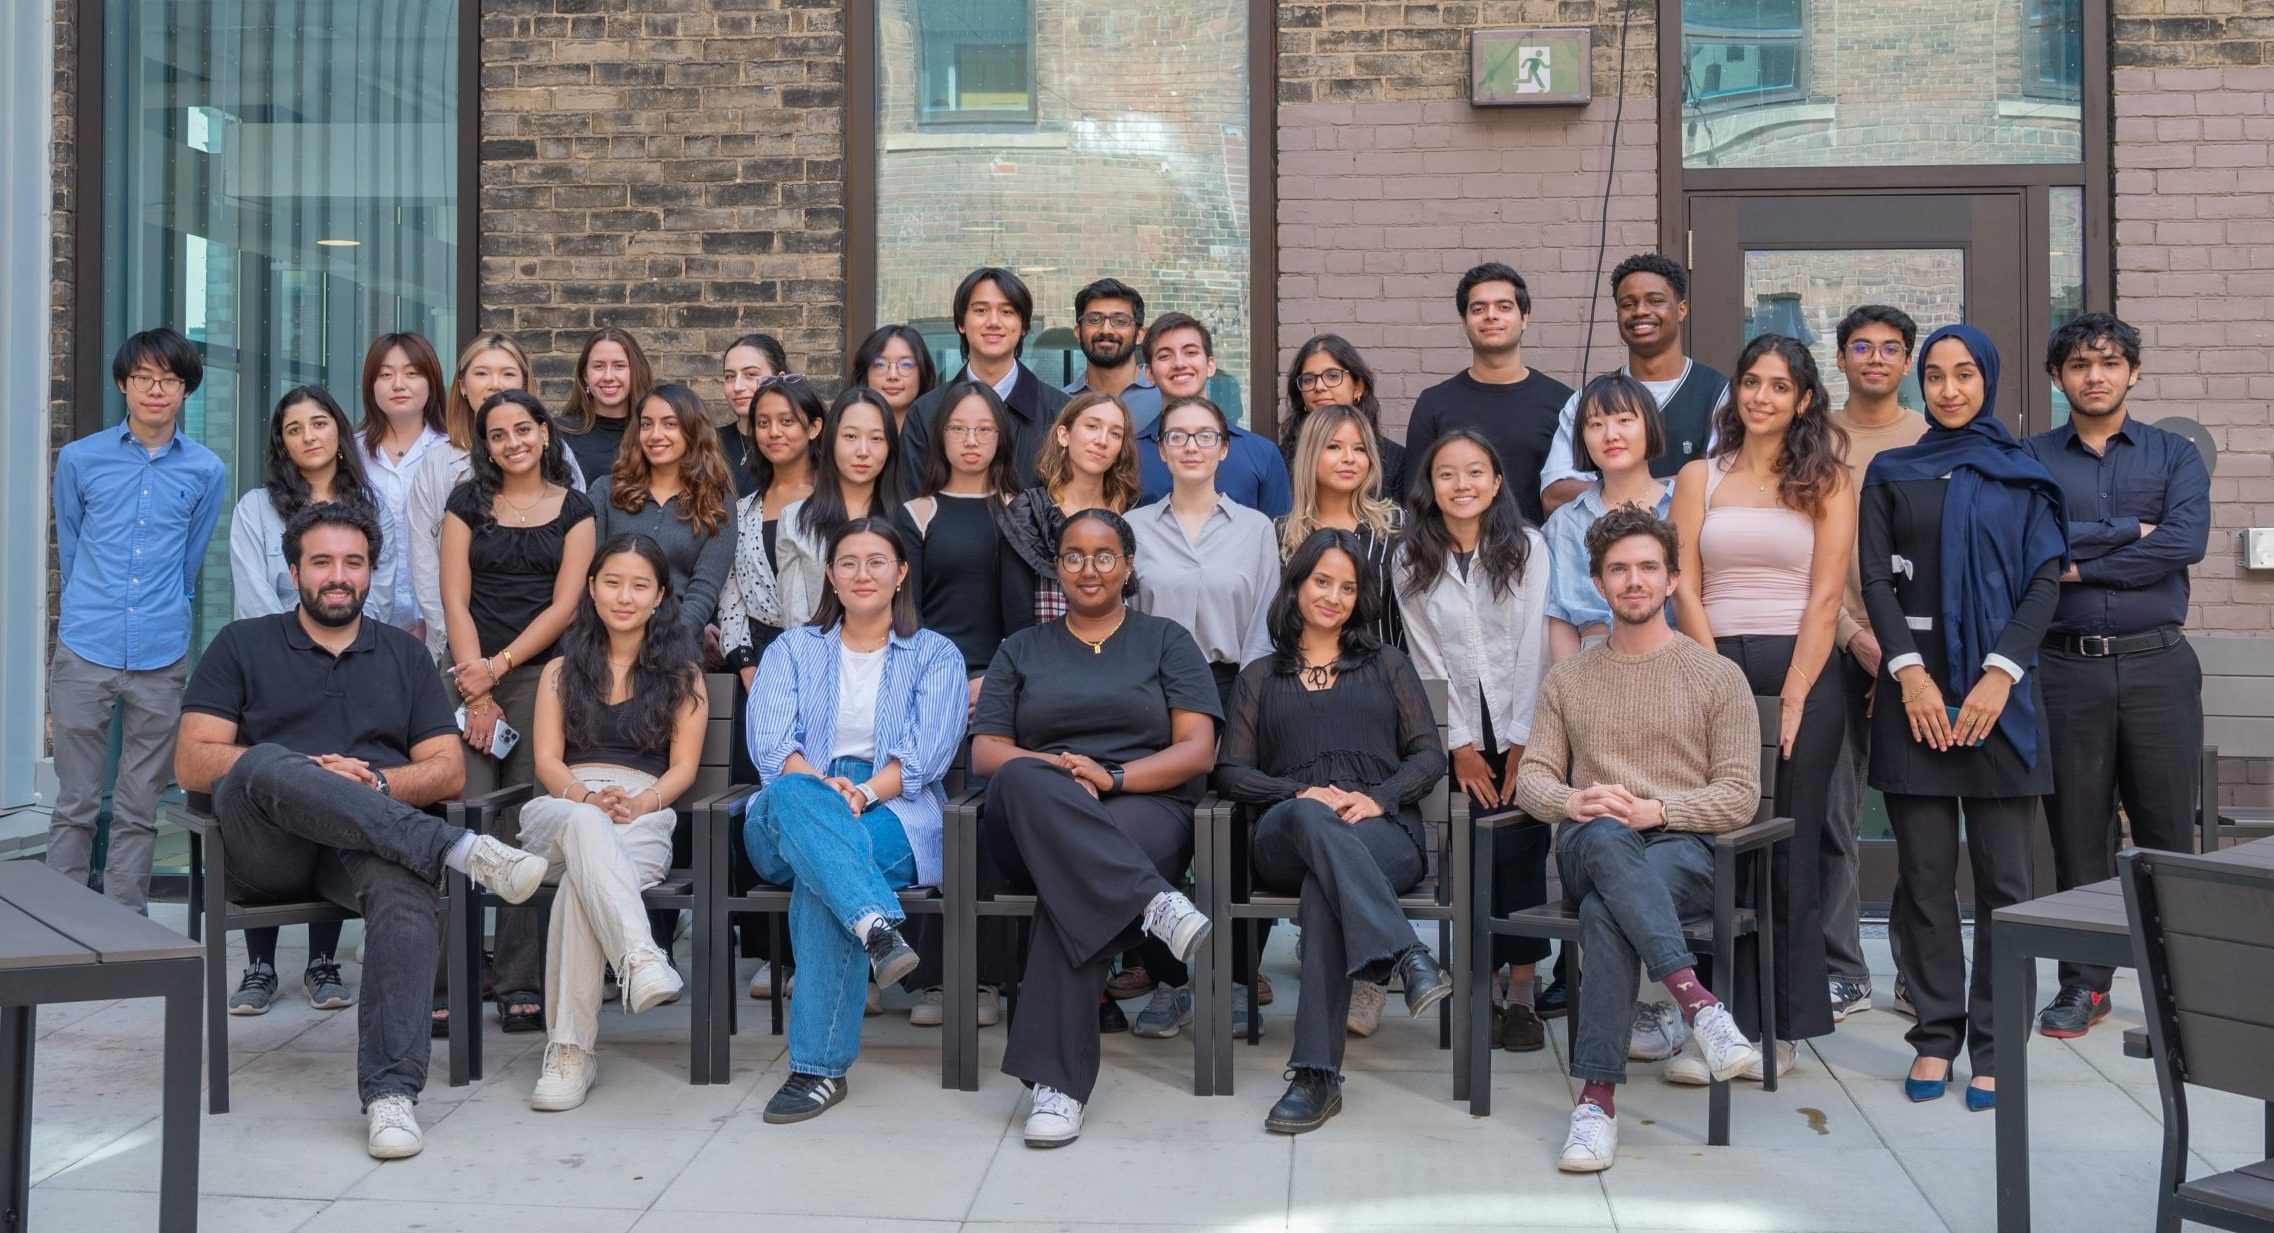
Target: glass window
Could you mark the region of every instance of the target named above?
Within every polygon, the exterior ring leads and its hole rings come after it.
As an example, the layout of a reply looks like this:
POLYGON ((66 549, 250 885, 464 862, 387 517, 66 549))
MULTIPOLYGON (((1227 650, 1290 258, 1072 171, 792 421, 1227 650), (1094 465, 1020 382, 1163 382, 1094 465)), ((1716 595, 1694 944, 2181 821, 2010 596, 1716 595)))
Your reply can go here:
POLYGON ((1684 167, 1716 168, 2077 163, 2083 158, 2079 91, 2083 0, 1929 0, 1898 7, 1830 3, 1826 0, 1682 0, 1684 167))
POLYGON ((962 368, 950 303, 960 279, 973 268, 993 264, 1017 271, 1035 294, 1035 316, 1023 356, 1043 380, 1062 386, 1080 378, 1084 362, 1072 336, 1073 293, 1098 277, 1119 277, 1143 294, 1148 319, 1174 309, 1195 315, 1213 330, 1219 374, 1209 392, 1232 415, 1242 408, 1241 379, 1250 365, 1249 269, 1251 230, 1247 5, 1211 0, 1161 0, 1140 6, 1109 0, 970 1, 878 0, 876 298, 878 320, 910 322, 926 335, 944 376, 962 368), (937 92, 932 32, 946 14, 970 13, 959 29, 1009 31, 1011 11, 1033 57, 1024 84, 1032 118, 1018 125, 982 128, 935 126, 937 92))
MULTIPOLYGON (((2084 191, 2081 187, 2052 187, 2048 193, 2049 235, 2049 278, 2050 324, 2055 330, 2086 311, 2083 241, 2084 225, 2084 191)), ((2070 406, 2057 381, 2051 381, 2051 424, 2055 427, 2069 420, 2070 406)))
MULTIPOLYGON (((448 357, 458 341, 457 59, 460 0, 391 0, 383 6, 348 0, 106 0, 104 7, 103 257, 104 355, 134 331, 166 323, 185 332, 204 351, 205 382, 184 408, 184 429, 229 463, 233 493, 260 483, 270 405, 288 387, 322 383, 359 415, 362 353, 373 334, 395 329, 423 332, 448 357)), ((200 647, 232 614, 226 512, 199 583, 195 641, 200 647)), ((105 385, 105 421, 123 417, 121 398, 105 385)))
POLYGON ((925 0, 915 7, 920 78, 920 116, 925 123, 977 123, 1030 120, 1035 115, 1032 85, 1033 13, 1029 0, 925 0))
MULTIPOLYGON (((1745 338, 1769 331, 1800 339, 1815 358, 1832 408, 1843 407, 1847 398, 1846 378, 1837 365, 1837 325, 1850 308, 1864 304, 1886 304, 1903 310, 1917 322, 1922 335, 1941 325, 1964 320, 1965 251, 1954 248, 1747 250, 1744 255, 1745 338)), ((1906 408, 1923 409, 1914 368, 1907 371, 1897 398, 1906 408)))

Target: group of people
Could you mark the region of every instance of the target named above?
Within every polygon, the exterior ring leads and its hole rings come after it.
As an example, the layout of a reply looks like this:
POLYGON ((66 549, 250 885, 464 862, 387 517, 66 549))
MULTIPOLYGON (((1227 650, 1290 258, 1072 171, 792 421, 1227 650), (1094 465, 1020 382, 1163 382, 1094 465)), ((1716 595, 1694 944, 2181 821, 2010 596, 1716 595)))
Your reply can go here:
MULTIPOLYGON (((1393 981, 1416 1016, 1453 989, 1397 904, 1428 867, 1418 803, 1447 775, 1475 808, 1528 814, 1493 847, 1492 912, 1545 903, 1551 851, 1583 927, 1581 1006, 1538 941, 1495 941, 1493 1044, 1539 1050, 1546 1016, 1578 1015, 1566 1170, 1609 1167, 1628 1060, 1662 1060, 1676 1084, 1778 1072, 1872 997, 1857 935, 1856 835, 1865 785, 1884 792, 1897 841, 1896 1004, 1914 1011, 1912 1098, 1940 1096, 1965 1046, 1971 1108, 1995 1102, 1986 933, 1968 987, 1956 876, 1963 835, 1979 913, 2028 897, 2033 802, 2045 799, 2062 887, 2108 876, 2120 794, 2137 844, 2184 847, 2200 721, 2194 661, 2179 630, 2209 521, 2207 473, 2189 442, 2129 417, 2139 335, 2105 313, 2064 324, 2046 358, 2072 409, 2067 424, 2020 442, 1995 417, 2001 361, 1986 335, 1867 304, 1839 322, 1840 408, 1799 340, 1757 336, 1726 376, 1686 355, 1687 271, 1662 254, 1638 254, 1609 278, 1627 362, 1576 391, 1524 363, 1530 288, 1507 264, 1477 265, 1454 288, 1472 364, 1416 399, 1403 446, 1383 435, 1375 374, 1347 340, 1323 334, 1296 348, 1278 440, 1236 426, 1205 394, 1215 370, 1209 327, 1108 277, 1075 297, 1083 379, 1057 390, 1020 361, 1034 299, 1010 270, 973 270, 952 301, 964 366, 943 382, 920 333, 889 324, 863 342, 833 400, 760 333, 724 352, 722 424, 687 385, 657 382, 635 337, 610 327, 590 337, 559 415, 529 390, 530 360, 507 335, 477 335, 450 372, 417 334, 382 334, 365 359, 359 423, 317 385, 278 399, 262 478, 231 519, 236 615, 187 675, 192 587, 226 495, 221 461, 177 430, 202 371, 195 346, 164 328, 132 336, 113 360, 127 420, 62 450, 54 490, 64 589, 50 693, 60 792, 48 861, 88 880, 111 712, 124 712, 104 890, 141 907, 160 788, 208 792, 231 837, 233 893, 334 898, 364 917, 359 1080, 374 1156, 415 1154, 428 1044, 452 1010, 436 993, 435 883, 453 867, 500 896, 490 981, 505 1029, 547 1033, 534 1108, 573 1109, 596 1082, 598 1008, 613 996, 634 1014, 678 996, 671 914, 650 918, 639 893, 688 857, 678 801, 693 784, 717 672, 740 675, 750 783, 732 876, 792 887, 789 937, 775 954, 748 928, 754 994, 792 990, 788 1077, 764 1110, 773 1123, 818 1117, 842 1099, 878 989, 905 983, 916 1024, 941 1021, 939 937, 905 921, 896 892, 940 883, 945 778, 958 763, 983 790, 982 882, 1037 898, 1022 971, 1004 920, 981 938, 981 1023, 1011 978, 1021 993, 1003 1068, 1033 1088, 1025 1141, 1052 1148, 1079 1137, 1107 1030, 1173 1037, 1192 1020, 1191 961, 1212 925, 1184 892, 1197 801, 1211 786, 1246 814, 1254 885, 1299 896, 1303 954, 1288 1085, 1265 1127, 1300 1134, 1337 1114, 1346 1038, 1374 1032, 1393 981), (1764 737, 1782 752, 1768 797, 1795 830, 1778 855, 1771 1020, 1710 991, 1680 932, 1711 898, 1711 837, 1755 816, 1764 737), (536 794, 478 837, 425 812, 438 801, 524 783, 536 794), (1760 732, 1754 696, 1778 699, 1776 731, 1760 732), (1446 683, 1443 737, 1422 681, 1446 683), (1915 368, 1924 414, 1897 397, 1915 368), (1671 996, 1634 1002, 1641 976, 1671 996)), ((2108 1012, 2106 971, 2067 968, 2040 1030, 2076 1036, 2108 1012)), ((311 928, 303 988, 317 1007, 350 1005, 333 927, 311 928)), ((253 933, 232 1013, 262 1013, 279 991, 274 930, 253 933)), ((1269 996, 1246 945, 1228 978, 1269 996)))

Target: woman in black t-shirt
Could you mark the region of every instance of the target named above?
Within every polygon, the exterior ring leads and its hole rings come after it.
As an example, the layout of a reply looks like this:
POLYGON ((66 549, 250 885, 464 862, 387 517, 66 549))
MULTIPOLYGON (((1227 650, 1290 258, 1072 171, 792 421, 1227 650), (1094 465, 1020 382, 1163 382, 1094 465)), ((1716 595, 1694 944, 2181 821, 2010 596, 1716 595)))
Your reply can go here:
POLYGON ((1067 602, 1067 615, 1007 637, 989 668, 973 720, 973 772, 990 779, 984 817, 994 863, 1013 886, 1032 887, 1038 898, 1019 1014, 1013 1021, 1002 1069, 1035 1087, 1024 1136, 1029 1147, 1058 1147, 1077 1139, 1100 1061, 1095 1017, 1112 959, 1145 931, 1187 962, 1209 932, 1209 921, 1173 885, 1191 859, 1196 780, 1212 769, 1220 705, 1212 676, 1192 636, 1176 623, 1127 609, 1123 594, 1134 573, 1134 533, 1118 515, 1092 508, 1073 514, 1057 535, 1056 578, 1067 602))
MULTIPOLYGON (((440 547, 441 585, 452 664, 447 673, 464 701, 464 739, 478 755, 467 759, 464 791, 469 797, 535 779, 534 748, 522 738, 499 754, 496 739, 501 720, 524 739, 532 730, 539 673, 577 609, 594 549, 593 508, 571 484, 563 445, 542 402, 522 390, 509 390, 493 395, 476 413, 470 477, 448 497, 440 547)), ((499 908, 495 954, 495 983, 505 1031, 542 1030, 543 911, 524 905, 499 908)), ((518 810, 497 814, 496 827, 508 835, 518 834, 518 810)))
POLYGON ((1403 976, 1406 1008, 1416 1017, 1451 993, 1451 980, 1425 946, 1418 944, 1396 896, 1420 882, 1426 870, 1418 802, 1445 775, 1446 754, 1412 661, 1371 633, 1381 592, 1356 534, 1325 528, 1312 533, 1291 557, 1269 615, 1275 654, 1249 663, 1239 676, 1227 722, 1218 781, 1227 797, 1262 811, 1251 843, 1254 880, 1272 891, 1300 893, 1298 916, 1305 940, 1289 1089, 1267 1116, 1266 1130, 1291 1134, 1316 1129, 1340 1109, 1340 1067, 1353 980, 1378 985, 1394 972, 1403 976))

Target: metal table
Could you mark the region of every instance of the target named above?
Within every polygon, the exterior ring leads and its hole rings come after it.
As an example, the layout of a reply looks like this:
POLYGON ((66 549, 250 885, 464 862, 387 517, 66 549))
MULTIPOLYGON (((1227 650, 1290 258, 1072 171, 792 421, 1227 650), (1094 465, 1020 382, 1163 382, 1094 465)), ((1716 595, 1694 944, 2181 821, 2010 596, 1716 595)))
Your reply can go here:
POLYGON ((27 1228, 36 1007, 44 1003, 161 996, 165 999, 159 1223, 160 1233, 189 1233, 196 1227, 199 1148, 199 1051, 203 964, 201 946, 38 864, 20 861, 0 863, 0 1231, 16 1233, 27 1228))
MULTIPOLYGON (((1997 910, 1992 917, 1994 944, 1995 1036, 2000 1045, 1995 1137, 1998 1233, 2026 1233, 2031 1228, 2027 1048, 2034 1034, 2035 966, 2040 958, 2128 968, 2135 964, 2123 894, 2118 880, 2111 879, 1997 910)), ((2212 858, 2274 868, 2274 838, 2226 848, 2212 858)))

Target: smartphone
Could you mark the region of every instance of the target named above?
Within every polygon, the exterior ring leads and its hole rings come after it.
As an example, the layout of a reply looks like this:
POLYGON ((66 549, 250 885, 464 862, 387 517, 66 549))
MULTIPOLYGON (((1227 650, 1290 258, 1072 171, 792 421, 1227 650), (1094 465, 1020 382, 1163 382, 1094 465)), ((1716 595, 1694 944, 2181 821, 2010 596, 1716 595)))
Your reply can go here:
MULTIPOLYGON (((492 756, 501 760, 507 757, 518 744, 520 733, 501 717, 494 724, 490 747, 487 752, 492 756)), ((462 734, 467 730, 467 716, 465 708, 461 705, 454 714, 457 725, 462 734)))
MULTIPOLYGON (((1957 726, 1960 708, 1956 706, 1945 706, 1949 724, 1954 732, 1957 726)), ((1980 747, 1986 742, 1986 736, 1968 743, 1968 747, 1980 747)))

